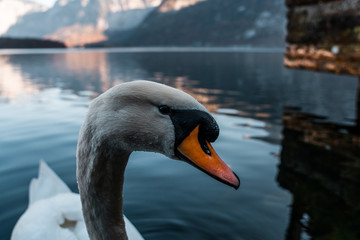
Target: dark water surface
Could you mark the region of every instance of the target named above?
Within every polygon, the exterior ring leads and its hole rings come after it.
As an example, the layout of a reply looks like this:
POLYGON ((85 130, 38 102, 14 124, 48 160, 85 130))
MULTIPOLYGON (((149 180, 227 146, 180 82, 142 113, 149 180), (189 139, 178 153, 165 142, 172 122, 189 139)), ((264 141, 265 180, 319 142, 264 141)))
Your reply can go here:
POLYGON ((214 146, 220 156, 230 164, 241 180, 241 187, 237 191, 210 178, 190 165, 168 159, 158 154, 138 152, 132 154, 126 173, 124 212, 146 239, 268 239, 272 240, 289 239, 359 239, 359 186, 358 148, 353 144, 360 134, 355 126, 356 110, 357 78, 286 69, 282 66, 283 56, 282 51, 192 52, 170 51, 160 52, 138 49, 133 51, 109 50, 105 51, 63 52, 1 54, 0 60, 0 239, 8 239, 15 223, 27 206, 29 180, 37 175, 39 159, 44 159, 72 189, 77 192, 75 173, 75 154, 78 131, 83 120, 90 100, 116 84, 139 79, 145 79, 167 84, 190 93, 214 113, 221 129, 220 136, 214 146), (344 144, 327 141, 335 136, 344 139, 344 144), (338 164, 338 159, 345 159, 346 164, 338 164), (311 114, 326 116, 325 120, 311 114), (326 167, 328 158, 332 167, 326 167), (353 167, 342 170, 345 165, 353 167))

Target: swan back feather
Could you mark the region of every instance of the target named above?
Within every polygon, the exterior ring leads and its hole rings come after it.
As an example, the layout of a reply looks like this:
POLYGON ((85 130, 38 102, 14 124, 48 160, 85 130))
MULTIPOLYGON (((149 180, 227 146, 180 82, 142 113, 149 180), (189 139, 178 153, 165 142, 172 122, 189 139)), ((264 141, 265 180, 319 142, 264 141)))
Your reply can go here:
POLYGON ((62 181, 46 163, 42 160, 40 160, 38 178, 33 178, 30 183, 29 192, 29 205, 30 205, 39 200, 49 198, 57 195, 63 193, 69 193, 71 192, 67 185, 62 181))
MULTIPOLYGON (((31 180, 29 191, 29 205, 24 214, 19 219, 14 228, 11 236, 11 240, 73 240, 89 240, 89 239, 82 213, 81 207, 81 203, 79 194, 72 193, 68 187, 46 163, 42 160, 40 161, 38 178, 31 180)), ((124 216, 126 227, 128 234, 129 240, 144 240, 133 224, 124 216)))

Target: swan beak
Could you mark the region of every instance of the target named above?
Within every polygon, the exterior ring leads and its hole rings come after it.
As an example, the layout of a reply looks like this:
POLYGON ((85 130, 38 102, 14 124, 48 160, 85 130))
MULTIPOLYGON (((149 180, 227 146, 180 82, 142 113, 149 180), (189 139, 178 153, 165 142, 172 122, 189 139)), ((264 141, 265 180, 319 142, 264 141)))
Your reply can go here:
POLYGON ((178 151, 190 161, 190 163, 194 165, 201 170, 218 180, 237 189, 239 188, 240 182, 239 178, 237 176, 230 168, 217 154, 211 145, 208 141, 203 141, 203 143, 200 143, 199 138, 199 124, 180 144, 177 148, 178 151))

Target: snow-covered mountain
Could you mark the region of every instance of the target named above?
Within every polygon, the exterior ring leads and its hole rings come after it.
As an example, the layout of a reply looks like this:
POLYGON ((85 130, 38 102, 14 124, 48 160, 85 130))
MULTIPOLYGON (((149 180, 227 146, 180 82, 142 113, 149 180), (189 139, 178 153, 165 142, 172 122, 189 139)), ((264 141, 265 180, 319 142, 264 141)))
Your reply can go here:
MULTIPOLYGON (((244 0, 57 0, 53 7, 45 11, 32 12, 21 17, 16 17, 17 23, 11 26, 4 35, 10 37, 22 37, 43 38, 65 42, 67 46, 89 45, 96 46, 219 46, 247 45, 256 46, 284 46, 285 32, 285 20, 286 8, 283 0, 254 0, 250 1, 244 0)), ((25 0, 0 0, 0 4, 4 2, 16 2, 25 0)), ((0 8, 0 19, 4 13, 0 8)))
POLYGON ((0 35, 6 33, 9 28, 13 25, 23 16, 30 13, 40 12, 44 12, 48 9, 44 6, 31 2, 30 2, 23 0, 0 0, 0 35))
POLYGON ((104 41, 108 37, 103 33, 110 28, 113 30, 122 31, 133 28, 140 24, 143 20, 151 11, 161 3, 161 0, 58 0, 52 8, 44 12, 40 12, 24 15, 16 24, 9 28, 5 35, 13 37, 25 37, 44 38, 63 41, 69 46, 82 45, 95 42, 104 41))

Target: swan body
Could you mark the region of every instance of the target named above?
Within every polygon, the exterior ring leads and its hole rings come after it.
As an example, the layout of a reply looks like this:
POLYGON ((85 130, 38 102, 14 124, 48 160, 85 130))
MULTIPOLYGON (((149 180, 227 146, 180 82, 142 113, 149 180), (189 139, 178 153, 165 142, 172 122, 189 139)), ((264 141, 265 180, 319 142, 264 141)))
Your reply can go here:
POLYGON ((115 86, 93 100, 89 107, 88 113, 80 130, 77 148, 77 178, 80 196, 76 194, 71 193, 67 186, 54 174, 43 174, 43 172, 52 172, 44 163, 40 164, 40 175, 38 180, 33 180, 30 189, 30 201, 29 208, 17 223, 13 232, 12 240, 29 239, 89 239, 93 240, 132 239, 143 239, 135 228, 123 215, 123 195, 124 173, 129 157, 133 151, 145 151, 161 153, 172 159, 185 161, 218 180, 237 189, 240 183, 239 179, 215 152, 210 143, 216 140, 219 134, 219 129, 217 123, 205 107, 189 95, 181 91, 162 84, 146 81, 135 81, 115 86), (42 175, 52 175, 53 181, 43 180, 42 175), (48 182, 55 182, 46 190, 39 190, 47 186, 48 182))
MULTIPOLYGON (((56 240, 89 240, 81 208, 81 203, 79 194, 73 193, 68 187, 48 166, 44 161, 40 161, 39 170, 39 175, 37 179, 32 179, 29 190, 29 205, 26 211, 20 218, 14 228, 12 233, 11 240, 43 240, 47 239, 56 240)), ((143 240, 143 238, 133 224, 124 216, 126 230, 129 240, 143 240)))

